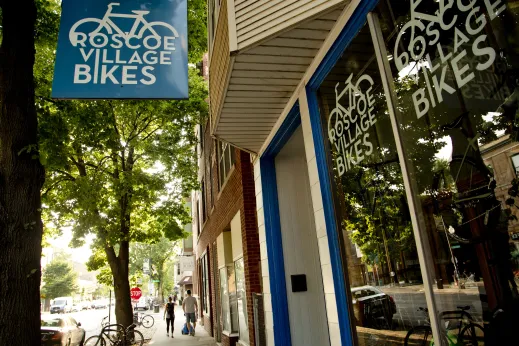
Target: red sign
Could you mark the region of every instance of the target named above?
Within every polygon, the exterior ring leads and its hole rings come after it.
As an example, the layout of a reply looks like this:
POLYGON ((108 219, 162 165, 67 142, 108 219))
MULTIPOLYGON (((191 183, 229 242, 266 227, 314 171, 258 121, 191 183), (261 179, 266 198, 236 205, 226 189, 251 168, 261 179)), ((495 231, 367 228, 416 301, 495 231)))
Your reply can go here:
POLYGON ((141 298, 142 294, 142 292, 140 288, 136 287, 130 290, 130 295, 132 300, 139 300, 141 298))

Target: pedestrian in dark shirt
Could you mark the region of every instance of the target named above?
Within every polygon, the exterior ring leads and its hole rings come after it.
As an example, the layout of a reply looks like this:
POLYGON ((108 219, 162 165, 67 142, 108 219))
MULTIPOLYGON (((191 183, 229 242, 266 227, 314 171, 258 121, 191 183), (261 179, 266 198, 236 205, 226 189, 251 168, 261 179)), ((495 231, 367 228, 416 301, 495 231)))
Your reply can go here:
POLYGON ((169 336, 169 328, 171 322, 171 337, 174 338, 173 334, 174 330, 174 321, 175 317, 174 312, 175 303, 172 300, 172 299, 171 295, 168 299, 168 303, 165 304, 164 311, 164 317, 166 321, 167 333, 168 338, 169 336))

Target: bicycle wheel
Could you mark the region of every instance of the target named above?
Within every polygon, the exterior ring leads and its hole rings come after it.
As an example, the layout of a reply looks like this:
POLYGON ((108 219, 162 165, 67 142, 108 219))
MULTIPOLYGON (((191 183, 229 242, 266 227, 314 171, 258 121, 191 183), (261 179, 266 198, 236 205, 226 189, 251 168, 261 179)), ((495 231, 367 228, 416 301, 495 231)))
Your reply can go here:
POLYGON ((427 326, 418 326, 410 329, 407 334, 404 341, 404 346, 430 346, 434 345, 432 331, 431 327, 427 326))
POLYGON ((471 323, 463 328, 459 336, 457 345, 468 345, 473 346, 484 345, 484 330, 479 324, 471 323))
POLYGON ((143 317, 141 321, 142 325, 146 328, 151 328, 154 324, 154 318, 152 316, 148 315, 147 315, 143 317))
POLYGON ((111 325, 107 325, 102 329, 101 333, 105 338, 107 340, 112 344, 118 341, 121 341, 125 333, 125 331, 124 327, 120 324, 109 324, 111 325))
POLYGON ((139 331, 134 329, 134 330, 128 332, 126 339, 125 346, 142 346, 144 343, 144 338, 143 334, 139 331))
POLYGON ((106 342, 102 337, 98 336, 91 336, 84 342, 83 346, 106 346, 106 342))

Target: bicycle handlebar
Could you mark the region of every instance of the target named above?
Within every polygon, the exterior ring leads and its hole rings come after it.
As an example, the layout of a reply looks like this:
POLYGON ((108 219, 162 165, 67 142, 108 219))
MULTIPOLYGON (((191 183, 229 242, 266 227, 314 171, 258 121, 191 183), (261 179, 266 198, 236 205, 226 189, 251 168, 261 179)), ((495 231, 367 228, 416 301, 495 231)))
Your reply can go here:
POLYGON ((114 7, 115 6, 120 6, 120 3, 111 3, 107 6, 110 8, 114 7))

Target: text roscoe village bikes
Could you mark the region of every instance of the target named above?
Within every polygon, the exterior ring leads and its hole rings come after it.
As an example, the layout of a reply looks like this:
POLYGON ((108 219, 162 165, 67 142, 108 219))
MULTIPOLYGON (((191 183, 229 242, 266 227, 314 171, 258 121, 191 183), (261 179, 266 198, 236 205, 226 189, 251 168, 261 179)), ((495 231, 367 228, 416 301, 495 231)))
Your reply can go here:
POLYGON ((172 65, 172 55, 175 50, 175 40, 179 35, 173 26, 164 22, 147 22, 144 17, 150 11, 135 10, 130 14, 113 13, 111 9, 119 3, 110 3, 103 19, 93 18, 84 18, 75 23, 71 28, 69 34, 69 40, 71 44, 79 49, 84 63, 75 64, 74 75, 74 84, 104 84, 108 83, 119 84, 137 84, 152 85, 158 80, 154 73, 155 65, 172 65), (129 32, 123 32, 111 18, 120 18, 133 19, 134 23, 129 32), (98 27, 90 32, 83 32, 82 28, 93 25, 98 27), (160 35, 157 30, 169 32, 169 36, 160 35))
MULTIPOLYGON (((483 31, 487 23, 487 18, 491 21, 498 17, 507 7, 502 0, 426 0, 430 7, 438 6, 434 15, 417 11, 424 0, 411 0, 411 20, 404 25, 400 31, 395 42, 394 53, 395 64, 399 72, 409 67, 410 64, 415 64, 417 70, 422 72, 425 82, 425 87, 421 87, 412 94, 415 111, 418 118, 422 117, 432 108, 443 102, 443 92, 451 94, 467 85, 476 78, 475 72, 487 70, 496 61, 496 51, 492 47, 484 45, 488 37, 483 31), (439 43, 440 37, 450 30, 454 30, 453 44, 447 47, 439 43), (439 59, 432 61, 430 54, 425 54, 427 46, 433 46, 439 59), (455 80, 449 83, 446 78, 448 71, 452 71, 455 80), (409 42, 406 48, 402 41, 403 35, 410 35, 409 42), (401 47, 405 48, 404 52, 398 53, 401 47), (425 60, 425 65, 416 63, 425 60)), ((413 75, 417 81, 418 72, 413 75)))
MULTIPOLYGON (((476 72, 488 70, 495 62, 497 54, 493 47, 486 46, 487 35, 483 33, 488 18, 491 22, 507 8, 502 0, 410 0, 410 20, 400 30, 394 46, 394 62, 399 72, 408 73, 418 84, 419 72, 424 76, 425 86, 419 88, 412 94, 412 98, 417 119, 444 101, 444 91, 451 95, 461 88, 464 96, 470 95, 477 97, 478 93, 465 89, 472 83, 480 83, 476 76, 476 72), (440 37, 448 31, 453 32, 453 45, 446 47, 439 43, 440 37), (418 7, 425 4, 432 8, 436 7, 434 15, 418 11, 418 7), (427 46, 433 46, 437 50, 434 61, 429 53, 425 54, 427 46), (407 47, 403 43, 404 34, 409 39, 407 47)), ((343 91, 338 92, 339 82, 335 87, 335 108, 331 111, 328 121, 328 137, 336 152, 335 163, 339 177, 363 161, 375 151, 368 130, 378 121, 373 113, 375 101, 372 94, 373 80, 369 75, 363 75, 354 83, 352 74, 346 79, 343 91)), ((492 97, 504 99, 510 93, 505 86, 492 97)), ((485 83, 494 83, 495 76, 491 75, 485 83)))
POLYGON ((340 177, 353 167, 361 162, 368 156, 372 154, 374 148, 369 137, 368 131, 376 122, 374 111, 375 100, 372 94, 374 80, 367 74, 361 76, 354 84, 352 80, 354 76, 351 74, 346 81, 344 89, 339 92, 338 88, 341 83, 337 83, 335 87, 335 100, 336 106, 331 112, 328 121, 328 136, 330 141, 335 148, 337 155, 335 159, 338 172, 340 177), (341 99, 345 100, 346 107, 340 104, 341 99))

